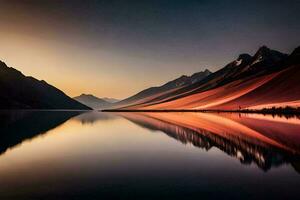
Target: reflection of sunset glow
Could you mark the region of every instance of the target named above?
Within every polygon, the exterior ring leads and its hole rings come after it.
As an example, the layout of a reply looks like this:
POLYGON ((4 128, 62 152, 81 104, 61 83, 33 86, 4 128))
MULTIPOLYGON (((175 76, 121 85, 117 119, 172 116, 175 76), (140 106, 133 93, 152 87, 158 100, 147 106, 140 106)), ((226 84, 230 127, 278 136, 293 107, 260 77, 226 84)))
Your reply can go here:
POLYGON ((290 120, 282 118, 279 120, 272 120, 269 116, 264 119, 264 116, 254 115, 252 121, 248 120, 248 115, 244 116, 240 116, 236 114, 228 114, 224 116, 220 115, 204 113, 144 113, 140 114, 124 113, 126 114, 121 113, 122 116, 147 121, 154 119, 160 120, 195 130, 200 129, 206 130, 213 133, 229 139, 240 138, 244 140, 262 145, 266 144, 292 151, 299 151, 300 145, 298 141, 300 141, 297 130, 300 129, 300 119, 294 119, 290 120), (265 120, 273 121, 272 124, 277 131, 273 132, 273 135, 270 135, 268 129, 274 130, 269 125, 267 129, 263 129, 266 125, 265 120), (294 148, 296 144, 297 149, 294 148))
POLYGON ((300 100, 295 100, 297 101, 291 101, 283 102, 275 103, 265 104, 254 106, 249 107, 249 109, 256 109, 271 108, 275 107, 276 108, 285 108, 286 106, 295 107, 300 107, 300 100))
POLYGON ((60 192, 74 194, 74 188, 83 188, 87 186, 88 194, 91 194, 90 187, 95 188, 101 185, 110 186, 115 183, 119 188, 120 179, 126 188, 129 181, 141 177, 141 183, 147 179, 147 192, 149 182, 159 179, 159 185, 163 176, 169 182, 170 176, 175 177, 179 175, 181 180, 189 176, 198 180, 202 180, 194 176, 200 171, 210 175, 205 180, 214 175, 216 179, 222 177, 224 171, 232 171, 232 175, 241 178, 240 174, 248 172, 272 176, 277 173, 288 170, 291 176, 295 177, 300 153, 298 132, 300 124, 293 119, 289 124, 289 119, 273 120, 269 116, 265 118, 254 115, 241 115, 229 113, 217 115, 210 113, 117 113, 86 112, 78 115, 74 113, 49 112, 9 114, 11 119, 9 127, 12 131, 5 141, 11 141, 3 148, 0 158, 0 195, 4 195, 54 194, 60 192), (34 122, 39 120, 40 127, 35 129, 22 122, 34 122), (261 169, 266 172, 270 170, 273 173, 261 173, 261 169), (19 125, 20 129, 13 129, 14 125, 19 125), (22 130, 29 133, 23 135, 22 130), (49 186, 54 189, 49 192, 49 186), (15 188, 22 188, 22 190, 15 190, 15 188), (34 130, 41 130, 37 131, 34 135, 34 130), (13 140, 15 135, 17 140, 13 140))
MULTIPOLYGON (((288 119, 284 116, 280 116, 282 117, 275 115, 276 116, 269 115, 265 115, 252 113, 250 114, 240 114, 244 117, 242 117, 238 120, 241 121, 245 118, 250 118, 258 120, 273 121, 271 122, 278 123, 293 124, 300 125, 300 120, 297 116, 293 117, 289 117, 288 119)), ((236 115, 234 114, 229 114, 230 117, 234 117, 236 115)), ((237 117, 236 117, 233 119, 237 119, 237 117)), ((224 116, 229 116, 227 115, 226 115, 224 116)))

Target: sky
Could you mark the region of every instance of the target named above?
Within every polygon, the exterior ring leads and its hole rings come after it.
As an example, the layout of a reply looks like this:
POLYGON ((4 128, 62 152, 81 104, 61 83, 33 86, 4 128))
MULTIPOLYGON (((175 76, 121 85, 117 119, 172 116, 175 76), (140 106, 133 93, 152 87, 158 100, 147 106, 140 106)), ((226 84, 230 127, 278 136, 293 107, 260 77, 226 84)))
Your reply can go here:
POLYGON ((289 54, 295 48, 300 45, 300 0, 273 1, 193 0, 69 0, 0 0, 0 60, 4 61, 8 66, 16 68, 25 74, 47 82, 59 88, 72 97, 84 93, 93 94, 100 97, 126 98, 148 87, 160 85, 184 74, 189 75, 207 69, 215 71, 237 58, 239 54, 244 53, 254 54, 257 49, 263 45, 289 54))

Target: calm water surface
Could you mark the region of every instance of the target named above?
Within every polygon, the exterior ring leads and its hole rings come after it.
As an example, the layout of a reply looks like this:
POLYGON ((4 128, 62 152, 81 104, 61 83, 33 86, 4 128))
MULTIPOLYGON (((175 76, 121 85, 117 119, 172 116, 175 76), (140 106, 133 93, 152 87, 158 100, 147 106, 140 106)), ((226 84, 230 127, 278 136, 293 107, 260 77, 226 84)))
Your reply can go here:
POLYGON ((90 112, 86 113, 74 112, 41 112, 1 111, 0 119, 0 199, 139 199, 270 199, 300 199, 300 119, 296 117, 287 117, 257 115, 186 113, 108 113, 90 112))

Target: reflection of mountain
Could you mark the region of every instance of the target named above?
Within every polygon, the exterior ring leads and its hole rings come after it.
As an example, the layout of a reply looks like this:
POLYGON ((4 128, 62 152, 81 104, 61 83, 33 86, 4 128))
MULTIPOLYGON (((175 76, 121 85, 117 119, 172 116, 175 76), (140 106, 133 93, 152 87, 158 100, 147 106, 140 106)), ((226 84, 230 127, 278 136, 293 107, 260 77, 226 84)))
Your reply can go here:
MULTIPOLYGON (((285 163, 291 163, 294 167, 299 165, 300 157, 300 153, 299 149, 290 148, 286 142, 284 145, 277 141, 264 137, 264 133, 255 136, 251 129, 242 125, 238 126, 239 130, 233 127, 231 132, 231 126, 235 124, 229 124, 229 121, 222 124, 217 122, 215 124, 210 120, 206 120, 206 117, 211 118, 210 114, 201 114, 202 116, 198 117, 194 114, 185 113, 185 114, 176 113, 166 114, 132 113, 121 113, 122 116, 131 121, 141 126, 149 129, 162 131, 171 137, 185 144, 189 143, 197 147, 209 150, 213 147, 216 147, 227 154, 240 160, 244 164, 248 164, 255 163, 260 168, 266 171, 273 167, 281 165, 285 163), (166 115, 161 117, 160 115, 166 115)), ((300 142, 298 139, 298 148, 300 142)))
POLYGON ((0 154, 4 153, 8 149, 18 144, 22 143, 24 140, 32 138, 36 136, 44 133, 62 124, 71 118, 79 114, 81 112, 57 112, 53 111, 49 112, 35 111, 0 111, 0 154))
POLYGON ((77 116, 73 119, 78 120, 83 124, 92 124, 98 121, 112 120, 116 118, 116 115, 110 114, 112 113, 107 113, 95 111, 89 111, 91 112, 86 112, 82 114, 77 116))

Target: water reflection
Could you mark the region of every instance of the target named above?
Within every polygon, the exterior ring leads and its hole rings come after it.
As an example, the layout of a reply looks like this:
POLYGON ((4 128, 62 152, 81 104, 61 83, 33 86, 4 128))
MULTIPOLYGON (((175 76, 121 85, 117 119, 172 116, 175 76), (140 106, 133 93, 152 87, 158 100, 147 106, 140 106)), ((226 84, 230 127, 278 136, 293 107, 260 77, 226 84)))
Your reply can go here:
POLYGON ((0 154, 4 153, 8 149, 20 143, 25 140, 33 138, 38 135, 43 134, 52 129, 62 124, 71 118, 82 113, 83 112, 75 112, 77 111, 72 112, 68 111, 55 112, 37 111, 0 111, 0 154))
POLYGON ((216 147, 228 155, 236 158, 243 164, 249 165, 254 162, 261 169, 265 171, 283 164, 291 164, 299 173, 300 149, 300 121, 297 117, 287 118, 279 116, 267 116, 252 114, 223 114, 193 113, 117 113, 119 114, 92 112, 66 112, 10 111, 2 111, 0 114, 0 137, 1 141, 0 154, 4 153, 8 149, 36 136, 47 132, 52 129, 57 127, 72 118, 77 121, 80 121, 82 125, 92 125, 100 121, 107 121, 122 117, 148 130, 161 131, 170 137, 179 141, 183 144, 191 144, 194 146, 208 151, 214 147, 216 147))
POLYGON ((283 164, 290 163, 299 173, 299 164, 300 158, 299 154, 300 140, 299 134, 300 126, 300 121, 296 120, 291 120, 266 116, 241 114, 225 114, 221 115, 201 113, 119 113, 125 118, 145 128, 152 130, 158 130, 163 132, 169 136, 185 144, 189 143, 197 147, 204 149, 208 151, 213 147, 216 147, 227 154, 240 160, 241 164, 250 164, 253 162, 261 169, 265 171, 283 164))
POLYGON ((0 199, 134 199, 279 199, 297 199, 300 194, 298 187, 300 183, 299 168, 299 119, 256 115, 192 113, 109 113, 89 112, 85 113, 71 112, 13 112, 1 114, 1 146, 2 150, 0 156, 0 199), (11 149, 3 153, 7 148, 11 149))
POLYGON ((84 125, 92 125, 98 121, 107 121, 116 119, 117 116, 111 113, 100 113, 96 111, 92 111, 90 112, 86 112, 74 118, 79 121, 84 125))

